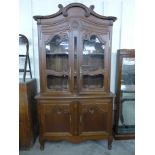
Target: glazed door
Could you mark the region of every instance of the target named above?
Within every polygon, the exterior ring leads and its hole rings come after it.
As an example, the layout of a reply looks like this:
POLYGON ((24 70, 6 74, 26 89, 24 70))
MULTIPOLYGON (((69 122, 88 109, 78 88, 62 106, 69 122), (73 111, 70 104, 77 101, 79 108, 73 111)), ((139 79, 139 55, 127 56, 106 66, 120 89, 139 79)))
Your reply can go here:
POLYGON ((98 33, 94 33, 82 32, 80 36, 80 40, 79 59, 78 67, 79 71, 79 92, 80 94, 89 93, 95 93, 97 94, 102 93, 109 90, 109 81, 108 79, 110 78, 108 70, 108 67, 110 63, 109 60, 109 45, 110 41, 108 33, 102 34, 98 33))
POLYGON ((104 103, 105 102, 100 100, 96 100, 94 101, 82 101, 80 102, 79 115, 79 125, 80 133, 81 135, 85 135, 94 134, 94 135, 103 134, 105 135, 109 133, 109 132, 111 133, 112 132, 108 130, 111 129, 112 125, 110 122, 112 122, 112 110, 111 103, 108 101, 104 103))
POLYGON ((51 103, 50 101, 43 101, 42 105, 41 103, 40 106, 40 110, 41 114, 40 117, 41 121, 42 133, 44 136, 56 136, 54 135, 61 136, 69 135, 73 134, 73 124, 71 123, 75 123, 73 121, 74 116, 72 115, 74 114, 72 106, 70 103, 63 101, 55 101, 51 103))
POLYGON ((51 34, 47 34, 43 36, 44 42, 44 48, 42 57, 44 57, 44 59, 45 65, 43 62, 43 66, 46 68, 41 71, 43 76, 45 80, 43 81, 44 85, 43 86, 46 92, 54 93, 56 94, 60 94, 71 93, 73 88, 72 87, 72 78, 71 71, 72 73, 71 66, 72 66, 71 62, 72 52, 73 54, 71 47, 71 40, 72 40, 70 32, 65 31, 63 32, 56 33, 51 34))

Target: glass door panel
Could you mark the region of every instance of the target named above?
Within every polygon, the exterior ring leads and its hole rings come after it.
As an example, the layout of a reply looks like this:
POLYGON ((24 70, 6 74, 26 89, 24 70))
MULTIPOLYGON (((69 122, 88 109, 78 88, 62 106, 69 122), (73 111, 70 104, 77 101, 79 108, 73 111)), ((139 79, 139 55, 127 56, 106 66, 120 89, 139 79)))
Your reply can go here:
POLYGON ((103 89, 104 87, 104 64, 105 42, 101 41, 97 35, 93 35, 89 36, 86 35, 84 38, 83 43, 82 57, 82 61, 80 69, 80 73, 82 84, 82 89, 86 89, 90 91, 92 91, 96 89, 103 89))
POLYGON ((134 133, 135 131, 135 58, 123 58, 122 61, 122 69, 121 82, 121 86, 120 107, 118 130, 118 133, 122 134, 125 133, 134 133))
POLYGON ((64 75, 62 79, 62 76, 60 76, 48 75, 47 78, 47 83, 48 89, 53 89, 57 90, 62 89, 68 89, 68 76, 65 77, 64 75))
POLYGON ((45 46, 46 50, 46 65, 47 83, 47 88, 49 89, 58 90, 60 91, 69 89, 69 76, 70 72, 69 65, 69 38, 67 34, 62 34, 64 35, 55 35, 51 40, 47 42, 45 46))

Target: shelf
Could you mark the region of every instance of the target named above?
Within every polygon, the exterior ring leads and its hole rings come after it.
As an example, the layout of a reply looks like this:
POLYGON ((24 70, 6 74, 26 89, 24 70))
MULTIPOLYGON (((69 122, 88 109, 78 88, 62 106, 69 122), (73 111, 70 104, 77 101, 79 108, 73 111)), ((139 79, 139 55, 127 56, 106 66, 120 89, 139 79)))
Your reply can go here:
MULTIPOLYGON (((101 70, 93 71, 82 71, 82 75, 86 75, 93 76, 101 74, 103 75, 104 74, 104 70, 102 68, 101 70)), ((77 76, 77 72, 74 72, 74 77, 77 76)))
MULTIPOLYGON (((104 53, 90 53, 84 54, 83 52, 83 56, 104 56, 104 53)), ((74 53, 74 56, 77 56, 77 53, 74 53)))
POLYGON ((91 55, 89 56, 93 55, 97 56, 95 55, 99 56, 103 56, 105 54, 103 53, 89 53, 85 54, 83 53, 84 56, 88 56, 91 55))
POLYGON ((100 70, 91 71, 87 70, 89 71, 82 71, 82 75, 86 75, 93 76, 101 74, 104 74, 104 70, 102 69, 98 69, 100 70))
MULTIPOLYGON (((66 75, 64 76, 68 76, 70 74, 66 71, 56 71, 48 69, 46 69, 47 76, 48 75, 62 76, 66 75)), ((82 75, 86 75, 93 76, 101 74, 103 75, 104 74, 104 70, 102 69, 98 70, 92 71, 82 71, 82 75)), ((77 76, 77 74, 78 73, 74 72, 74 76, 77 76)))
MULTIPOLYGON (((102 69, 98 70, 92 71, 82 71, 82 75, 86 75, 93 76, 101 74, 103 75, 104 74, 104 70, 102 69)), ((78 76, 77 75, 77 72, 74 72, 74 77, 78 76)))
POLYGON ((48 75, 61 76, 68 76, 68 72, 66 71, 60 71, 60 72, 52 70, 46 69, 46 74, 48 75))
POLYGON ((68 55, 70 53, 68 52, 64 52, 56 53, 52 52, 54 53, 46 53, 46 55, 68 55))

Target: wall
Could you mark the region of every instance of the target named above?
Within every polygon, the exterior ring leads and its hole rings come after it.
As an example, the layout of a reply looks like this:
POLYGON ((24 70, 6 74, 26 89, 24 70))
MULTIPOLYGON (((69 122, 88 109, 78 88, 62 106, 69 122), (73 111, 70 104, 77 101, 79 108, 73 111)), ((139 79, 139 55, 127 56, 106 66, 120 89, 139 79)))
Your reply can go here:
POLYGON ((134 28, 134 0, 97 0, 75 0, 77 1, 69 0, 55 0, 53 4, 53 0, 20 0, 20 32, 25 34, 27 35, 29 40, 30 40, 30 55, 32 64, 33 76, 37 79, 38 83, 38 92, 39 90, 39 73, 38 52, 38 46, 37 31, 37 27, 36 22, 31 18, 35 15, 47 15, 52 14, 58 11, 59 10, 58 5, 59 4, 63 4, 63 6, 65 6, 70 3, 75 2, 77 2, 85 4, 86 6, 95 5, 95 7, 94 11, 100 14, 107 16, 116 16, 118 20, 114 23, 113 32, 112 45, 111 78, 111 91, 114 92, 115 88, 115 71, 116 55, 117 49, 124 48, 134 48, 134 32, 133 34, 134 28))
MULTIPOLYGON (((31 0, 20 0, 19 3, 19 12, 20 10, 19 15, 19 33, 22 34, 23 34, 28 38, 29 42, 29 52, 31 64, 32 74, 33 72, 33 77, 35 76, 34 71, 35 67, 34 64, 33 45, 33 40, 32 21, 33 20, 32 17, 33 16, 32 13, 32 9, 31 0)), ((26 50, 22 48, 21 50, 23 51, 26 50)))
POLYGON ((120 48, 135 48, 135 43, 134 45, 135 41, 134 30, 135 18, 134 20, 135 15, 134 4, 134 0, 126 0, 122 2, 122 17, 121 15, 122 20, 120 37, 120 48))

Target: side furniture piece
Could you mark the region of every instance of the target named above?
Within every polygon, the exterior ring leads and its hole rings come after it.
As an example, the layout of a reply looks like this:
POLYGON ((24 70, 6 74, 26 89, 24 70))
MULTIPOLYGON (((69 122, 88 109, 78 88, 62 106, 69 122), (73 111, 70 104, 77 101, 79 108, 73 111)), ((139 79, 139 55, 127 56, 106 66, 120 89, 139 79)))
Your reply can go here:
POLYGON ((19 34, 19 46, 22 46, 20 47, 24 46, 24 47, 22 50, 19 48, 21 51, 19 51, 19 67, 20 65, 19 72, 22 73, 23 73, 23 78, 24 82, 26 78, 26 73, 29 72, 30 76, 31 79, 32 77, 31 68, 29 54, 29 42, 26 36, 22 34, 19 34), (24 52, 23 50, 24 49, 24 52))
POLYGON ((60 4, 57 6, 61 9, 57 13, 47 16, 34 16, 34 18, 37 22, 38 28, 39 56, 40 82, 40 92, 36 97, 38 104, 38 111, 40 131, 39 136, 40 148, 44 150, 44 142, 52 140, 67 140, 76 143, 90 139, 95 140, 104 139, 108 140, 108 148, 111 149, 112 139, 112 106, 114 95, 110 91, 111 48, 112 44, 111 40, 112 38, 112 29, 113 23, 116 19, 116 17, 108 17, 99 15, 93 11, 94 7, 93 5, 88 8, 84 5, 79 3, 72 3, 64 7, 60 4))
POLYGON ((35 140, 38 133, 38 129, 37 114, 37 108, 36 101, 34 98, 34 97, 36 94, 36 80, 34 79, 26 79, 25 83, 22 78, 19 82, 19 145, 20 149, 28 149, 31 147, 35 140))
POLYGON ((115 113, 114 118, 115 116, 114 135, 115 139, 121 140, 122 139, 134 139, 135 137, 135 50, 133 49, 119 49, 117 53, 117 66, 116 73, 117 71, 116 78, 116 92, 115 109, 115 113))

